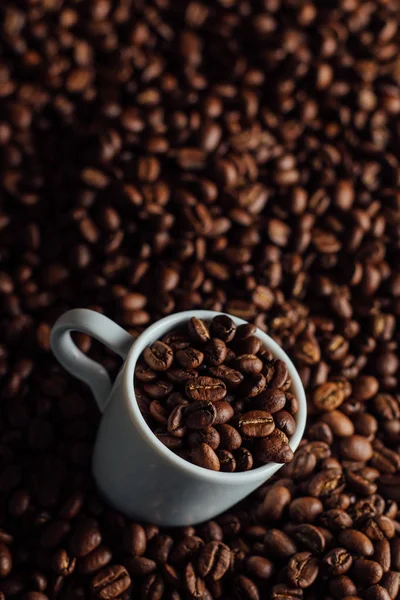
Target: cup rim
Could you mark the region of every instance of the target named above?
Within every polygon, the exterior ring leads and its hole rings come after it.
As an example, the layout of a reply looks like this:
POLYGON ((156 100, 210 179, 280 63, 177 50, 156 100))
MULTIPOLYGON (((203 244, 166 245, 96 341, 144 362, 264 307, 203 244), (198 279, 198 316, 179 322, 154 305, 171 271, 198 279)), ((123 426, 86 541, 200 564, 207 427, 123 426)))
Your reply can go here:
MULTIPOLYGON (((197 310, 178 312, 167 316, 157 321, 143 331, 135 340, 127 355, 122 373, 122 386, 124 397, 130 417, 136 424, 141 435, 167 462, 193 476, 208 482, 219 483, 228 483, 232 485, 248 484, 256 480, 265 480, 281 468, 283 464, 272 462, 248 471, 230 473, 210 470, 191 463, 166 447, 154 434, 144 419, 136 400, 134 385, 134 370, 138 359, 146 347, 162 337, 169 331, 182 324, 192 317, 203 319, 211 319, 218 315, 228 315, 237 325, 246 324, 245 320, 221 311, 197 310)), ((297 370, 287 354, 271 337, 258 328, 256 334, 275 357, 285 361, 287 365, 292 382, 291 390, 299 402, 299 409, 296 415, 296 430, 288 443, 294 452, 296 450, 303 436, 307 414, 307 406, 304 388, 297 370)))

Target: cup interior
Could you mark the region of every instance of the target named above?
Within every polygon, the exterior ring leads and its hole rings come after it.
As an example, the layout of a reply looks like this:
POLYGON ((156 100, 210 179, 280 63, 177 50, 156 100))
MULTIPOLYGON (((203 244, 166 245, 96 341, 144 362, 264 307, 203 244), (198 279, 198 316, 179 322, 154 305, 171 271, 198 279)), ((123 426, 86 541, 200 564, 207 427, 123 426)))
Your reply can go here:
MULTIPOLYGON (((283 464, 271 463, 245 472, 229 473, 212 471, 193 464, 180 457, 167 448, 153 433, 143 417, 136 401, 134 387, 134 372, 136 364, 146 347, 165 336, 170 331, 183 325, 194 316, 200 319, 209 320, 220 314, 227 314, 237 325, 246 324, 246 321, 228 313, 203 310, 178 312, 156 322, 149 327, 136 339, 127 357, 122 375, 123 381, 124 399, 127 403, 128 411, 138 427, 140 433, 153 448, 168 460, 181 468, 206 479, 216 480, 220 481, 225 480, 233 484, 252 480, 258 478, 262 475, 266 479, 278 470, 283 464)), ((305 393, 300 377, 294 365, 284 350, 269 336, 258 328, 256 334, 260 338, 264 346, 271 351, 275 358, 283 360, 287 365, 292 383, 290 390, 297 398, 299 403, 299 411, 294 417, 296 421, 296 430, 288 443, 294 452, 302 439, 306 423, 307 407, 305 393)))

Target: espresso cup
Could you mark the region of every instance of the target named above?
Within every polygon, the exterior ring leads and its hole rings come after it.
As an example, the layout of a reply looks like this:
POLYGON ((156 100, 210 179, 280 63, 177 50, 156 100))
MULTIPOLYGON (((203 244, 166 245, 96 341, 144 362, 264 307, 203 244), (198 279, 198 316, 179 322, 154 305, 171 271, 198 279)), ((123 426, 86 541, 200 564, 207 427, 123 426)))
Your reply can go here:
MULTIPOLYGON (((203 310, 195 310, 173 314, 154 323, 135 339, 121 327, 102 314, 86 309, 75 309, 67 312, 58 319, 51 332, 51 347, 57 359, 65 369, 90 386, 102 415, 93 454, 93 475, 100 491, 110 504, 130 517, 164 526, 183 526, 195 524, 213 518, 247 496, 280 469, 281 464, 271 463, 250 471, 233 473, 211 471, 193 464, 176 455, 159 441, 144 420, 135 398, 134 383, 135 365, 145 348, 166 335, 170 331, 183 325, 192 317, 209 321, 220 313, 203 310), (78 349, 70 336, 73 331, 83 332, 100 341, 124 360, 113 385, 104 367, 86 356, 78 349)), ((292 362, 279 345, 260 329, 256 334, 268 350, 287 364, 292 383, 290 391, 298 398, 299 408, 296 417, 296 430, 289 442, 293 452, 298 447, 304 431, 307 411, 305 393, 299 376, 292 362)), ((242 319, 229 315, 237 325, 246 324, 242 319)))

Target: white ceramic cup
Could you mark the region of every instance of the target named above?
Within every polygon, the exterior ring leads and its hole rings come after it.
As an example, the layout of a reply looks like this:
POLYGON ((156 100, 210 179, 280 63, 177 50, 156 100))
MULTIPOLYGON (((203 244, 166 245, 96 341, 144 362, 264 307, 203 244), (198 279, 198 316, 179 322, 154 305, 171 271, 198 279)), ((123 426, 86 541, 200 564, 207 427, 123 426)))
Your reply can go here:
MULTIPOLYGON (((193 316, 209 321, 219 313, 211 311, 199 310, 177 313, 166 317, 153 324, 135 339, 118 325, 102 314, 86 309, 75 309, 67 312, 56 321, 51 334, 51 347, 56 357, 66 370, 89 385, 103 414, 96 440, 93 459, 93 473, 100 491, 112 505, 130 517, 165 526, 181 526, 195 524, 212 518, 241 500, 276 473, 282 465, 273 463, 246 472, 230 473, 211 471, 192 464, 178 456, 164 446, 151 431, 142 416, 135 398, 134 385, 134 372, 136 363, 145 348, 161 338, 169 331, 184 324, 193 316), (70 335, 73 330, 83 332, 95 338, 117 353, 125 361, 113 385, 103 366, 84 355, 74 343, 70 335)), ((266 348, 287 364, 292 382, 291 391, 299 400, 299 410, 296 416, 297 428, 290 441, 291 449, 296 450, 304 432, 307 408, 304 390, 299 376, 292 362, 280 346, 261 330, 257 330, 257 334, 266 348)), ((241 318, 230 316, 237 325, 245 323, 241 318)))

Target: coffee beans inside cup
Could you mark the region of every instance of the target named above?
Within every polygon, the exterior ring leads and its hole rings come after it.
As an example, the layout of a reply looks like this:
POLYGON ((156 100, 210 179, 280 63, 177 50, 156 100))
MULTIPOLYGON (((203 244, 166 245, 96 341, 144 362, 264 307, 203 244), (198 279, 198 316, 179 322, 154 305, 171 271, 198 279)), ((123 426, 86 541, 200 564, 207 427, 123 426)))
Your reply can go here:
POLYGON ((183 458, 199 466, 215 471, 236 472, 250 470, 271 462, 288 463, 294 458, 289 442, 296 429, 297 399, 290 393, 291 381, 286 363, 276 358, 262 344, 256 333, 256 327, 251 324, 237 326, 229 316, 220 314, 209 322, 193 317, 182 328, 171 332, 145 349, 135 368, 135 392, 139 407, 147 423, 158 439, 168 448, 183 458))

